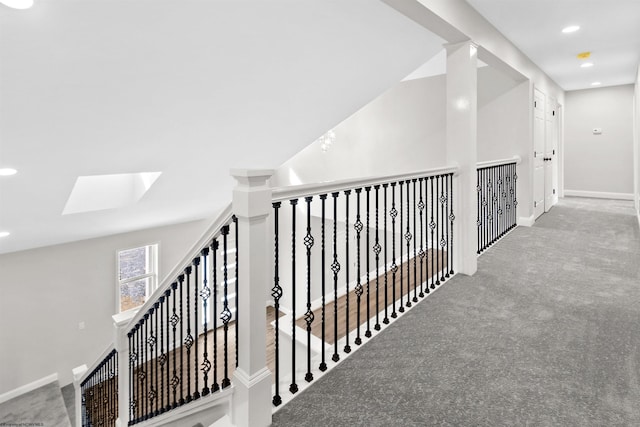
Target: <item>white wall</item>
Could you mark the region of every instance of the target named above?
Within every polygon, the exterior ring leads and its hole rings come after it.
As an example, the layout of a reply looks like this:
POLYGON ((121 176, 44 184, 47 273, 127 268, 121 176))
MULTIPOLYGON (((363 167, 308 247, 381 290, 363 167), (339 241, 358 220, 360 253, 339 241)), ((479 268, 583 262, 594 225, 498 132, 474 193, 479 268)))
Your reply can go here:
POLYGON ((571 195, 573 191, 592 193, 606 193, 602 196, 625 197, 630 198, 633 191, 633 103, 634 89, 633 85, 618 86, 567 92, 565 99, 564 178, 565 194, 571 195), (602 135, 593 135, 593 128, 602 128, 602 135))
POLYGON ((336 141, 327 152, 322 152, 319 142, 313 143, 286 162, 278 169, 271 182, 275 186, 338 180, 361 177, 377 176, 422 170, 445 165, 445 75, 432 77, 401 82, 335 127, 336 141))
POLYGON ((91 365, 113 340, 112 316, 115 309, 116 267, 116 250, 155 243, 159 243, 159 272, 161 278, 177 264, 206 229, 209 221, 197 221, 171 226, 157 228, 7 254, 0 256, 0 342, 2 346, 0 353, 0 394, 57 372, 61 386, 71 382, 71 369, 82 364, 91 365), (79 322, 85 322, 85 330, 79 330, 79 322))

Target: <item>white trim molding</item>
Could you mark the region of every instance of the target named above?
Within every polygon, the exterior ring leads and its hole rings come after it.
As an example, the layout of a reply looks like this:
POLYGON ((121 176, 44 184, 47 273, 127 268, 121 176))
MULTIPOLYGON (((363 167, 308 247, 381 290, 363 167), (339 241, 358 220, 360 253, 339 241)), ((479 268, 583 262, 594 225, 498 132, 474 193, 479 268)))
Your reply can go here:
POLYGON ((588 191, 576 190, 568 190, 564 189, 564 197, 575 197, 598 198, 605 199, 628 200, 634 200, 632 193, 625 193, 603 192, 588 191))
POLYGON ((37 380, 0 395, 0 404, 10 400, 21 395, 25 394, 58 380, 58 375, 59 374, 55 373, 37 380))
POLYGON ((517 221, 517 225, 520 226, 531 227, 535 223, 535 219, 534 215, 532 215, 528 217, 518 217, 517 221))

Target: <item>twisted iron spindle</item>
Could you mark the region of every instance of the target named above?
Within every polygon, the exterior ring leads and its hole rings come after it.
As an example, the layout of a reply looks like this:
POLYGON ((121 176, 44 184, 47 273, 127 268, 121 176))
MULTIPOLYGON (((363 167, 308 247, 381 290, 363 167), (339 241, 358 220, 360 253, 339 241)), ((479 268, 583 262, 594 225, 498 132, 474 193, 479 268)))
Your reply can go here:
POLYGON ((417 293, 417 261, 418 257, 417 253, 416 232, 416 218, 417 220, 416 211, 416 183, 417 179, 412 179, 412 185, 413 197, 412 201, 413 213, 413 239, 412 237, 413 245, 413 262, 414 284, 414 292, 413 301, 415 304, 418 300, 417 293))
POLYGON ((412 305, 410 298, 410 284, 411 280, 410 267, 410 245, 412 237, 410 230, 410 180, 406 180, 406 221, 407 219, 406 228, 406 232, 404 236, 406 241, 407 255, 407 285, 406 304, 405 302, 406 307, 411 307, 412 305))
POLYGON ((398 212, 395 206, 395 192, 396 182, 391 183, 392 195, 392 207, 389 213, 392 219, 392 263, 390 268, 392 273, 392 309, 391 318, 397 318, 396 305, 396 275, 398 268, 396 261, 396 247, 395 242, 396 238, 395 227, 395 220, 397 216, 398 212))
POLYGON ((296 275, 295 271, 296 247, 296 206, 299 199, 291 199, 290 203, 292 211, 292 238, 291 242, 292 254, 292 272, 291 276, 292 284, 292 300, 291 307, 292 311, 291 316, 292 331, 291 346, 292 355, 291 360, 292 365, 291 382, 289 389, 292 394, 295 394, 298 390, 298 386, 296 383, 296 326, 295 322, 296 318, 296 275))
MULTIPOLYGON (((210 251, 208 247, 204 247, 201 251, 200 255, 202 256, 203 264, 203 284, 202 289, 200 292, 200 296, 202 299, 204 319, 203 324, 203 333, 204 337, 203 342, 203 361, 200 366, 203 373, 203 386, 201 394, 203 397, 208 395, 211 391, 209 387, 208 376, 212 366, 208 356, 208 317, 209 313, 208 308, 208 301, 211 295, 211 291, 208 285, 208 274, 207 261, 210 251)), ((214 329, 214 335, 216 332, 214 329)))
POLYGON ((366 307, 366 326, 365 337, 369 338, 373 335, 370 329, 370 278, 370 230, 370 193, 371 187, 365 187, 366 197, 366 294, 367 298, 366 307))
POLYGON ((331 358, 335 362, 339 361, 338 346, 338 307, 337 303, 338 299, 338 293, 337 289, 338 283, 338 274, 341 267, 338 261, 337 248, 337 200, 339 193, 337 192, 332 193, 333 203, 333 261, 331 267, 333 272, 334 284, 333 317, 334 315, 334 353, 331 358))
POLYGON ((232 317, 228 302, 228 236, 230 232, 229 224, 222 227, 221 233, 223 237, 223 246, 222 250, 223 258, 223 310, 221 314, 221 319, 223 322, 223 363, 224 377, 222 381, 221 386, 223 389, 231 385, 229 377, 228 342, 228 337, 229 323, 232 317))
POLYGON ((346 329, 345 340, 345 345, 343 351, 347 354, 351 352, 351 347, 349 344, 349 321, 350 315, 349 310, 350 306, 349 275, 349 197, 351 193, 351 190, 344 190, 345 198, 345 267, 345 278, 346 290, 345 325, 346 329))
POLYGON ((314 239, 311 233, 311 204, 313 197, 309 196, 305 198, 307 214, 306 218, 307 220, 306 234, 303 241, 306 248, 306 253, 307 263, 306 267, 307 273, 306 277, 307 281, 306 285, 307 291, 307 300, 305 318, 307 334, 307 371, 305 377, 305 381, 310 382, 313 380, 313 375, 311 372, 311 326, 314 319, 314 315, 311 309, 311 249, 314 243, 314 239))
MULTIPOLYGON (((403 270, 402 266, 403 260, 403 252, 402 237, 400 237, 399 245, 400 267, 399 265, 400 277, 400 290, 399 288, 400 296, 400 302, 398 311, 402 314, 405 310, 403 300, 404 296, 403 285, 403 270)), ((399 202, 400 210, 399 214, 400 220, 399 229, 401 236, 403 229, 403 219, 404 215, 403 208, 404 210, 403 195, 403 188, 404 182, 399 180, 399 194, 400 198, 399 202)))
POLYGON ((274 300, 275 321, 274 336, 274 347, 275 369, 274 373, 275 391, 272 401, 273 406, 279 406, 282 402, 279 390, 280 383, 279 350, 279 302, 283 293, 282 288, 279 283, 280 280, 279 275, 279 210, 281 206, 281 202, 275 202, 272 204, 274 211, 274 285, 271 294, 274 300))
POLYGON ((384 277, 384 313, 383 324, 389 324, 388 309, 388 283, 387 260, 387 195, 387 191, 388 185, 386 182, 383 186, 383 217, 384 239, 383 249, 384 277))
POLYGON ((321 339, 322 343, 321 354, 321 362, 319 366, 320 371, 323 372, 327 370, 325 345, 326 347, 326 272, 325 274, 326 266, 325 230, 326 216, 326 204, 327 194, 320 194, 321 206, 321 295, 321 306, 322 304, 321 313, 321 339))
POLYGON ((378 331, 381 329, 379 318, 379 311, 380 313, 379 304, 379 260, 380 256, 381 248, 379 241, 379 193, 380 185, 374 185, 375 193, 375 244, 373 250, 375 255, 376 269, 376 294, 375 298, 376 316, 376 322, 373 328, 378 331))
POLYGON ((362 189, 360 188, 355 189, 356 195, 356 221, 354 224, 354 228, 356 232, 357 252, 356 260, 357 278, 357 283, 355 289, 357 300, 357 330, 355 342, 356 345, 360 345, 362 342, 360 335, 361 315, 361 297, 363 293, 363 288, 361 282, 361 258, 360 254, 361 246, 361 232, 363 228, 363 225, 361 221, 360 196, 362 189))
POLYGON ((212 318, 213 322, 213 347, 212 351, 213 367, 213 383, 210 391, 215 392, 221 389, 218 381, 218 322, 217 324, 218 317, 218 258, 219 242, 217 239, 213 239, 210 247, 212 252, 212 269, 213 309, 213 314, 212 318))

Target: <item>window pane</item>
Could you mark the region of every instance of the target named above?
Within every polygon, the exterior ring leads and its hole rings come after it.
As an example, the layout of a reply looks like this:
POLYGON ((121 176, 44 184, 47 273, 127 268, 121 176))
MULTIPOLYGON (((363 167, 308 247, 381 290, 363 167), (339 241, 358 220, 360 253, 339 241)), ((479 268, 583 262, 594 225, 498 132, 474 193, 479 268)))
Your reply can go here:
POLYGON ((145 278, 123 284, 120 285, 120 311, 125 311, 142 305, 146 300, 148 290, 151 278, 145 278))
POLYGON ((136 248, 119 252, 119 272, 120 280, 125 280, 134 277, 146 274, 148 273, 147 250, 147 246, 144 247, 136 248))

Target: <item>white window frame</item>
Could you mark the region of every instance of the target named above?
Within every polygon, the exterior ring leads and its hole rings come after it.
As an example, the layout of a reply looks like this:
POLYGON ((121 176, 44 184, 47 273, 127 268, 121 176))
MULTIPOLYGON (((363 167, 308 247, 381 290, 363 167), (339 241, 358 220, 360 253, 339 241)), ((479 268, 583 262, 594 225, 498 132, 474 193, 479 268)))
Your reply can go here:
POLYGON ((131 247, 123 249, 116 250, 116 313, 131 312, 139 309, 141 305, 121 312, 121 286, 128 283, 134 282, 138 280, 150 278, 148 287, 145 291, 145 304, 157 288, 159 274, 158 269, 158 265, 159 243, 153 243, 144 245, 131 247), (120 278, 120 253, 139 248, 145 248, 147 252, 146 257, 147 264, 146 269, 150 273, 147 273, 122 280, 120 278))

